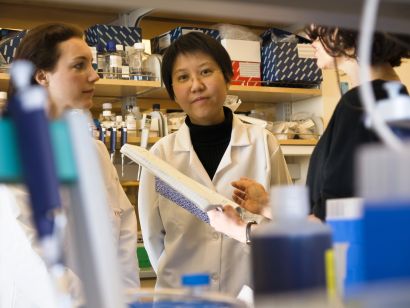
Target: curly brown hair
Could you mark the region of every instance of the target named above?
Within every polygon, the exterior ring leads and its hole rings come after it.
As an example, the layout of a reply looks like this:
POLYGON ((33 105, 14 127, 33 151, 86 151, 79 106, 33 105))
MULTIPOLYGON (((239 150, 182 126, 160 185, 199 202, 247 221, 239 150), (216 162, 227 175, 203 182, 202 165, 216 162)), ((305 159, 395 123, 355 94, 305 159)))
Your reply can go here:
MULTIPOLYGON (((311 40, 319 39, 327 53, 333 57, 337 57, 344 56, 357 59, 359 33, 358 31, 334 27, 330 27, 312 24, 306 27, 305 31, 311 40)), ((402 58, 410 58, 410 52, 409 48, 410 42, 410 37, 405 35, 389 34, 380 32, 376 32, 373 38, 373 42, 371 60, 371 65, 376 65, 385 63, 389 63, 392 67, 399 66, 401 63, 402 58)))

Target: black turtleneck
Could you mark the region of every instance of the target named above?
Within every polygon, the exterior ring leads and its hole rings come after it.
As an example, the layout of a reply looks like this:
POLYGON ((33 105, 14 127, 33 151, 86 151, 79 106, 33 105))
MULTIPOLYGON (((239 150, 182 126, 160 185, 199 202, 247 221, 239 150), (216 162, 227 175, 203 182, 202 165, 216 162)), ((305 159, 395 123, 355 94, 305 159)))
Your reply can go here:
POLYGON ((225 118, 223 122, 215 125, 204 126, 193 124, 187 115, 185 122, 189 128, 191 140, 194 149, 197 155, 209 176, 212 179, 231 139, 232 125, 232 118, 233 120, 232 111, 228 108, 224 106, 224 112, 225 118))

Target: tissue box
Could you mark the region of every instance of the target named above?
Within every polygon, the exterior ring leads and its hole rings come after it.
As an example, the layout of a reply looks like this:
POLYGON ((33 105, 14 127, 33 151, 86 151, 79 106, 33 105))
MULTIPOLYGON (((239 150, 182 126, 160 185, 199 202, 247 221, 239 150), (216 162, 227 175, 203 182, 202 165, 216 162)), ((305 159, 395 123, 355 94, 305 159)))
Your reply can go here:
POLYGON ((92 26, 85 30, 85 35, 86 41, 89 46, 95 46, 100 45, 106 52, 106 45, 109 40, 114 40, 117 44, 121 44, 127 46, 133 46, 137 42, 141 42, 142 39, 141 28, 135 27, 117 26, 98 24, 93 26, 92 26))
POLYGON ((275 42, 271 40, 271 35, 273 34, 279 37, 292 34, 285 31, 277 29, 270 29, 261 34, 262 42, 261 52, 262 72, 262 78, 264 85, 285 86, 290 86, 311 87, 318 86, 322 80, 322 72, 316 64, 316 59, 314 59, 314 53, 313 49, 310 45, 310 41, 297 35, 298 42, 275 42))
POLYGON ((163 54, 168 46, 178 38, 183 35, 188 33, 196 31, 198 32, 202 32, 218 40, 220 39, 220 35, 218 30, 206 28, 192 27, 178 27, 165 33, 155 37, 151 39, 151 50, 152 54, 156 53, 157 54, 163 54))
POLYGON ((24 30, 19 32, 18 32, 13 36, 8 38, 1 42, 0 43, 0 53, 1 55, 7 63, 11 63, 13 60, 16 50, 22 39, 26 34, 28 30, 24 30))
POLYGON ((231 39, 222 39, 221 43, 227 51, 232 61, 233 73, 234 73, 231 84, 238 85, 259 86, 261 82, 260 63, 261 63, 260 46, 260 42, 258 41, 235 40, 231 39))

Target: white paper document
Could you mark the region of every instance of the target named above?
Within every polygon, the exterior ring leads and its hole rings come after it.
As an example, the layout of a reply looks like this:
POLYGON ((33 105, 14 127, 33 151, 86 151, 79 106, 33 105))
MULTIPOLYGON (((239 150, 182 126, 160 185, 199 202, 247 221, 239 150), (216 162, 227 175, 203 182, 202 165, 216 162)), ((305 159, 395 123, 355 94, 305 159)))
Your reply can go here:
POLYGON ((145 149, 134 145, 126 144, 121 148, 121 152, 132 160, 148 169, 149 172, 156 176, 160 180, 156 180, 156 189, 159 193, 187 210, 205 222, 209 223, 209 219, 205 212, 221 206, 229 205, 235 208, 239 206, 236 203, 185 175, 171 165, 151 153, 145 149))

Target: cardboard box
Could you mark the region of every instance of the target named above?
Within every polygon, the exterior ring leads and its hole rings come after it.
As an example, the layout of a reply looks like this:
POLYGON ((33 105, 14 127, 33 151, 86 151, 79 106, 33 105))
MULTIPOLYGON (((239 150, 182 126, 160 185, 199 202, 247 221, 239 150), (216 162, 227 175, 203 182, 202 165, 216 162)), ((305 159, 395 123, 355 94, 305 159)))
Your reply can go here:
POLYGON ((28 31, 27 30, 23 30, 23 31, 18 32, 14 35, 0 42, 0 53, 2 57, 7 63, 11 63, 12 62, 15 55, 16 50, 21 41, 28 31))
POLYGON ((151 39, 151 52, 158 54, 163 54, 168 46, 178 38, 183 35, 194 31, 201 32, 206 34, 218 40, 220 39, 220 35, 218 30, 214 29, 194 27, 178 27, 165 33, 155 37, 151 39))
POLYGON ((106 52, 106 45, 109 40, 114 40, 117 44, 121 44, 127 46, 133 46, 134 43, 141 42, 142 39, 141 28, 135 27, 117 26, 98 24, 93 26, 92 26, 85 30, 86 43, 90 46, 97 46, 101 47, 106 52))
POLYGON ((261 81, 260 62, 254 62, 236 61, 232 61, 232 66, 234 74, 231 83, 233 85, 258 86, 261 86, 261 81))
POLYGON ((261 61, 260 46, 260 42, 258 41, 235 40, 231 39, 222 39, 221 43, 227 51, 232 61, 232 66, 234 75, 231 84, 236 85, 259 86, 261 85, 261 78, 260 65, 261 61))
POLYGON ((316 64, 316 59, 314 59, 314 53, 310 45, 310 41, 297 35, 298 42, 276 42, 271 39, 272 34, 278 37, 292 34, 285 31, 277 29, 269 29, 261 35, 262 39, 261 56, 262 78, 264 85, 285 86, 312 87, 318 86, 322 80, 322 72, 316 64))

